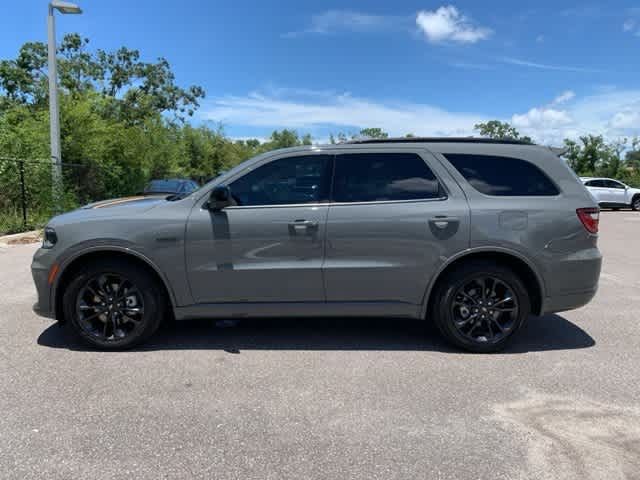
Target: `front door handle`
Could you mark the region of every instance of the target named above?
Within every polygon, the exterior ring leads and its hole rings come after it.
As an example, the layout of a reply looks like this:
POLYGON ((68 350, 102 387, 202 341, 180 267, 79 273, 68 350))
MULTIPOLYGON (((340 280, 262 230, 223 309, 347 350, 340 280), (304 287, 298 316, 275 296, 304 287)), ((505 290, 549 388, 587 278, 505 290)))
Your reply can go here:
POLYGON ((316 233, 318 229, 318 222, 302 219, 298 219, 288 224, 289 236, 312 235, 316 233))

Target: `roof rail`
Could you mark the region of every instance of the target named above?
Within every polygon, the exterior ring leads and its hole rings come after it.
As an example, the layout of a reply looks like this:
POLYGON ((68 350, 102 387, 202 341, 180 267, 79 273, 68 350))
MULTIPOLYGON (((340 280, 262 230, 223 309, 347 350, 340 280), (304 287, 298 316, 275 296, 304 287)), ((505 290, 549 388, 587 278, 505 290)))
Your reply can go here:
POLYGON ((356 139, 344 142, 344 144, 363 144, 386 143, 471 143, 494 144, 530 145, 532 145, 532 143, 520 140, 512 139, 499 139, 475 137, 394 137, 390 138, 375 138, 356 139))

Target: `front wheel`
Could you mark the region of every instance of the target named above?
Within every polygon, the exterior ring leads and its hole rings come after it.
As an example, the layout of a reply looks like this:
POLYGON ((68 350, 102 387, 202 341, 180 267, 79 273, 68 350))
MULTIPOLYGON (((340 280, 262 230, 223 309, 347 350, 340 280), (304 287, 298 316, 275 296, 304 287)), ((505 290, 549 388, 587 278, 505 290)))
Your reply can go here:
POLYGON ((163 291, 152 276, 145 271, 119 259, 94 261, 77 273, 66 289, 63 297, 65 318, 75 332, 86 342, 101 349, 112 350, 129 348, 144 341, 156 331, 163 317, 165 302, 162 293, 163 291))
POLYGON ((632 209, 635 211, 640 211, 640 195, 637 195, 632 201, 632 209))
POLYGON ((487 261, 473 261, 456 268, 448 274, 439 285, 434 293, 434 301, 431 310, 434 316, 434 321, 445 338, 458 347, 473 352, 494 352, 503 349, 525 322, 530 312, 530 300, 525 286, 517 274, 510 269, 487 261))

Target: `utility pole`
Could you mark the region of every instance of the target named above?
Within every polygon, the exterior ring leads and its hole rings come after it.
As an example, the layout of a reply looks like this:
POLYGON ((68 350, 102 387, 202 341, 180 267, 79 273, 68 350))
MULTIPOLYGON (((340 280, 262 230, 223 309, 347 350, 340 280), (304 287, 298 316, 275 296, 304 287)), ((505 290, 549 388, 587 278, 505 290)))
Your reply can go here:
POLYGON ((48 66, 50 129, 50 139, 52 170, 52 197, 54 213, 59 214, 62 209, 61 203, 62 197, 62 163, 60 141, 59 108, 58 99, 57 76, 56 45, 54 10, 58 10, 63 14, 79 14, 83 11, 76 5, 68 2, 55 1, 48 4, 48 66))

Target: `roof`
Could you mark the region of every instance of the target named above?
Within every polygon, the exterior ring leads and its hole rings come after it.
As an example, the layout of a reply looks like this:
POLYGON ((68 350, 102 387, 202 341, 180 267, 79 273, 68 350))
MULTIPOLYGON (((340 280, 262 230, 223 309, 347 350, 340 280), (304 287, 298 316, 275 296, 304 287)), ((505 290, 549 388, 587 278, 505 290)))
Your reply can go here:
POLYGON ((393 138, 359 139, 343 142, 347 144, 363 144, 386 143, 468 143, 491 144, 527 145, 533 145, 533 144, 525 141, 513 139, 498 139, 479 137, 391 137, 393 138))

